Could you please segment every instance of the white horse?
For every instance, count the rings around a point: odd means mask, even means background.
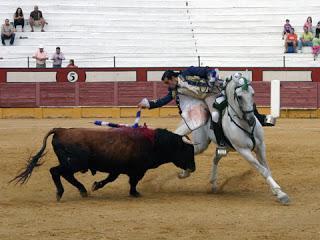
[[[231,77],[226,86],[226,94],[228,105],[223,114],[222,119],[222,126],[226,137],[230,142],[234,149],[229,147],[228,151],[235,150],[247,160],[266,180],[266,181],[270,186],[273,193],[282,204],[288,204],[290,200],[287,194],[281,190],[281,188],[273,178],[269,167],[267,163],[263,129],[260,123],[254,115],[253,102],[254,91],[250,83],[247,79],[243,77],[236,79]],[[193,142],[195,145],[195,154],[199,154],[205,150],[211,142],[216,143],[216,139],[212,129],[210,129],[210,120],[205,125],[197,129],[192,132]],[[213,160],[213,164],[211,180],[213,193],[217,191],[218,162],[223,157],[216,153],[216,154]],[[181,173],[180,177],[187,177],[190,174],[186,173],[185,176]],[[252,151],[256,153],[254,157]]]

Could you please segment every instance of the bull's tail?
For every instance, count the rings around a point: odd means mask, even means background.
[[[9,183],[13,182],[23,184],[27,182],[30,177],[32,173],[34,168],[37,167],[41,166],[42,165],[41,161],[39,164],[39,160],[46,154],[44,152],[46,148],[47,142],[48,137],[56,132],[56,129],[51,129],[46,135],[43,140],[43,144],[41,148],[37,154],[33,156],[30,157],[27,162],[26,166],[16,177],[12,179]]]

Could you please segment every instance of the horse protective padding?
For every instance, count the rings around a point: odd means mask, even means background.
[[[208,120],[209,116],[209,113],[206,104],[201,100],[197,99],[184,95],[179,95],[181,114],[181,116],[190,130],[194,130],[206,124]]]

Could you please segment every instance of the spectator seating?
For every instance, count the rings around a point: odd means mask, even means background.
[[[26,0],[22,2],[17,0],[0,1],[0,19],[11,18],[17,6],[22,7],[26,20],[34,5],[38,5],[48,23],[45,28],[46,32],[30,32],[30,26],[25,27],[26,32],[17,32],[15,46],[0,46],[0,57],[4,58],[0,63],[0,67],[27,67],[27,56],[32,56],[39,44],[43,44],[50,56],[55,50],[55,46],[59,46],[68,59],[73,58],[79,67],[113,67],[113,58],[115,55],[117,67],[156,66],[181,66],[198,65],[198,55],[202,65],[221,66],[283,66],[283,43],[281,36],[283,21],[288,17],[299,36],[302,31],[302,26],[307,16],[313,16],[315,23],[320,19],[320,4],[315,1],[306,0],[284,1],[266,0],[256,1],[250,0],[240,1],[232,0],[228,1],[196,0],[110,0],[106,1],[94,0],[73,0],[65,1],[61,0],[41,2],[32,0]],[[286,54],[286,66],[319,66],[319,62],[314,62],[310,53]],[[34,60],[30,60],[30,67],[36,66]],[[18,39],[24,36],[28,39]]]

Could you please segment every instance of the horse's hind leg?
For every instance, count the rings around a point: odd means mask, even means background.
[[[108,183],[112,182],[116,180],[120,174],[118,173],[110,173],[108,176],[108,177],[103,180],[98,182],[94,182],[92,186],[92,191],[95,191],[101,188],[102,188]]]
[[[212,189],[213,193],[217,193],[218,191],[217,181],[218,175],[218,164],[221,158],[222,158],[221,156],[216,154],[213,160],[213,162],[212,173],[210,182],[212,183]]]
[[[60,177],[62,173],[62,167],[60,164],[59,166],[53,167],[50,170],[51,175],[57,189],[56,197],[57,201],[61,201],[60,200],[64,192],[64,190],[63,186],[61,182],[61,178]]]
[[[272,177],[271,174],[271,173],[268,168],[259,163],[259,161],[253,156],[252,152],[248,149],[237,149],[238,152],[253,166],[258,170],[263,177],[265,177],[266,181],[270,186],[272,190],[273,191],[274,191],[279,201],[284,204],[288,204],[290,201],[290,200],[287,194],[281,190],[281,188]]]

